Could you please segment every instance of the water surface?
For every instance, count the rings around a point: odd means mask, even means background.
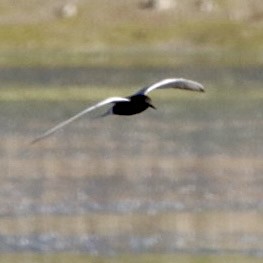
[[[99,119],[87,116],[52,137],[32,147],[27,143],[35,136],[85,107],[84,101],[69,101],[61,103],[46,101],[41,102],[13,101],[1,102],[0,159],[1,166],[0,211],[0,252],[78,252],[99,255],[114,255],[130,253],[158,253],[162,254],[185,253],[221,255],[235,254],[262,257],[263,253],[263,203],[262,122],[263,110],[260,68],[236,69],[203,69],[194,70],[178,69],[119,70],[115,69],[96,70],[92,69],[15,69],[1,70],[0,77],[7,86],[17,84],[42,85],[68,85],[72,83],[82,85],[104,85],[124,87],[131,84],[145,84],[151,79],[157,79],[169,75],[184,75],[203,82],[207,87],[206,94],[191,94],[173,101],[158,100],[158,96],[153,95],[158,111],[149,110],[143,114],[126,118],[115,116]]]

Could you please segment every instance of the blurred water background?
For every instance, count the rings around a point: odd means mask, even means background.
[[[262,21],[258,11],[256,18],[244,11],[235,16],[227,16],[229,23],[238,27],[224,38],[220,34],[222,43],[209,42],[215,32],[204,33],[202,29],[210,23],[214,23],[208,10],[204,19],[196,18],[200,27],[198,44],[188,40],[186,48],[175,46],[172,33],[161,44],[156,35],[152,38],[141,25],[131,26],[134,39],[121,31],[111,31],[109,39],[99,39],[100,45],[96,46],[96,29],[92,31],[91,40],[79,38],[74,44],[64,42],[66,32],[62,30],[61,43],[54,38],[55,33],[37,33],[40,29],[49,32],[53,22],[58,29],[69,30],[69,35],[77,35],[71,31],[82,20],[81,9],[102,6],[110,25],[117,22],[106,11],[123,12],[128,15],[127,7],[139,8],[143,15],[157,17],[162,27],[172,27],[168,18],[178,11],[174,6],[170,11],[150,10],[132,1],[116,1],[113,5],[101,0],[96,5],[94,1],[72,1],[79,9],[73,18],[60,18],[32,15],[29,22],[26,14],[30,8],[41,7],[46,13],[52,2],[29,1],[26,5],[21,2],[18,7],[25,7],[15,18],[15,27],[8,19],[8,13],[18,12],[5,1],[1,3],[4,8],[0,19],[2,36],[10,36],[0,46],[2,57],[0,61],[0,110],[0,181],[0,262],[40,262],[80,261],[97,262],[261,262],[263,255],[263,192],[262,129],[263,103],[261,50],[258,45],[258,28],[262,28]],[[182,77],[197,80],[206,86],[206,94],[198,94],[185,91],[165,90],[153,92],[151,96],[158,111],[149,110],[139,115],[128,117],[113,116],[97,120],[100,110],[89,115],[44,141],[30,146],[30,140],[52,126],[92,104],[108,96],[127,96],[143,86],[167,77]],[[243,49],[232,44],[232,35],[236,37],[238,30],[248,34],[247,24],[256,29],[257,36],[251,44],[254,48],[252,53],[247,37],[242,40]],[[235,1],[224,1],[228,3],[224,10],[230,10]],[[65,1],[54,1],[56,11]],[[87,51],[83,51],[83,46],[86,42],[92,46]],[[221,29],[229,30],[228,24],[221,22]],[[47,44],[43,35],[47,34],[52,45]],[[221,1],[199,1],[220,5]],[[92,19],[103,25],[98,15]],[[135,42],[135,46],[130,47],[128,41]],[[114,43],[113,35],[121,43]],[[223,17],[218,10],[217,19]],[[133,21],[131,13],[128,22]],[[191,30],[193,24],[184,30]],[[8,33],[14,33],[14,40]],[[260,2],[250,1],[255,5]]]

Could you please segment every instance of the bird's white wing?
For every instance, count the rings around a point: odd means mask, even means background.
[[[79,118],[85,114],[89,112],[107,104],[118,102],[130,101],[128,100],[130,99],[119,97],[110,97],[92,106],[85,109],[77,114],[66,120],[58,124],[41,135],[33,140],[32,143],[35,143],[49,136],[65,126]]]
[[[183,89],[187,90],[204,92],[204,88],[202,84],[195,81],[181,78],[173,78],[169,79],[165,79],[151,85],[140,90],[133,95],[141,95],[139,94],[145,95],[152,91],[156,89],[161,89],[170,88]]]

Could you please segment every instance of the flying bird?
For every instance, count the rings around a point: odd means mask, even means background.
[[[140,113],[144,111],[148,108],[156,109],[151,100],[147,95],[149,93],[154,90],[158,89],[173,88],[194,91],[204,92],[204,88],[203,85],[195,81],[190,80],[181,78],[172,78],[168,79],[165,79],[155,83],[140,90],[128,97],[111,97],[99,102],[92,106],[87,108],[68,119],[58,124],[52,128],[48,130],[32,141],[33,144],[47,137],[79,118],[87,113],[92,111],[100,107],[104,106],[108,104],[114,104],[111,108],[100,117],[111,115],[132,115]]]

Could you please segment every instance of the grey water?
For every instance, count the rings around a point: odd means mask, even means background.
[[[263,72],[263,67],[258,66],[230,67],[232,66],[226,67],[213,66],[209,67],[193,65],[194,66],[188,65],[186,66],[170,68],[172,67],[152,67],[154,68],[146,67],[90,67],[20,67],[4,67],[0,68],[0,79],[2,84],[1,87],[3,88],[7,85],[12,85],[16,84],[23,85],[84,85],[111,86],[115,85],[118,87],[133,85],[145,85],[153,82],[159,79],[171,77],[181,77],[200,80],[214,83],[223,84],[228,80],[233,81],[238,85],[242,85],[249,81],[260,83],[263,81],[262,70]]]
[[[120,253],[174,253],[181,252],[201,254],[231,254],[263,256],[263,200],[262,121],[263,111],[262,68],[181,67],[177,68],[5,68],[0,69],[1,89],[14,85],[33,86],[71,85],[113,86],[123,88],[130,85],[145,85],[164,77],[185,77],[198,80],[206,85],[206,95],[193,94],[174,101],[160,101],[155,97],[159,111],[148,111],[143,114],[129,118],[113,117],[93,120],[88,117],[83,119],[47,140],[33,147],[28,144],[32,137],[55,124],[63,118],[82,109],[82,102],[72,101],[60,103],[52,102],[2,101],[0,121],[0,162],[1,166],[0,209],[0,252],[86,252],[92,254],[114,255]]]

